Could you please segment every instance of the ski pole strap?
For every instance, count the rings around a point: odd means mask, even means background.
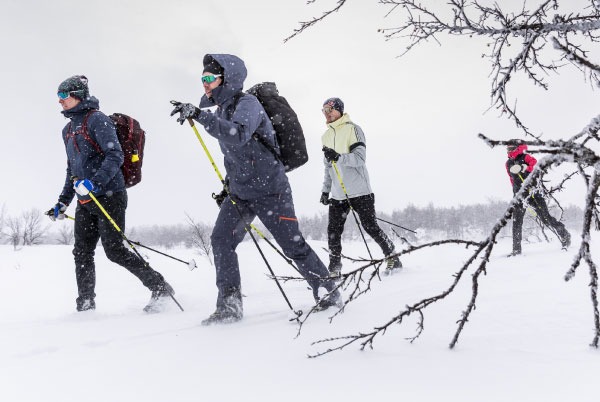
[[[187,119],[190,125],[193,129],[207,156],[212,166],[219,178],[222,183],[224,183],[224,179],[218,168],[215,163],[207,147],[193,121],[192,118]]]

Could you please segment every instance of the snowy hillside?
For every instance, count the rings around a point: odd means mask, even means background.
[[[573,282],[565,283],[562,278],[569,266],[577,243],[568,252],[560,251],[557,241],[549,244],[525,244],[523,257],[509,258],[494,254],[487,273],[480,284],[478,304],[454,351],[448,348],[458,320],[470,297],[470,275],[454,294],[426,310],[424,334],[412,344],[403,339],[413,335],[417,325],[412,318],[401,326],[393,326],[384,337],[375,339],[374,350],[359,351],[357,345],[313,360],[306,356],[328,348],[311,342],[328,337],[355,334],[386,322],[407,304],[444,291],[471,251],[454,245],[420,251],[403,258],[404,271],[374,284],[373,291],[348,306],[346,312],[329,323],[329,311],[312,315],[297,338],[297,325],[288,322],[289,310],[249,241],[239,246],[246,317],[238,324],[202,328],[199,322],[213,311],[215,299],[214,269],[204,257],[195,256],[187,249],[167,250],[185,261],[195,257],[199,268],[191,272],[183,264],[149,253],[150,262],[174,287],[185,312],[173,308],[164,314],[148,315],[141,311],[150,294],[129,272],[107,261],[100,247],[97,253],[97,311],[75,313],[76,287],[70,246],[27,247],[15,252],[8,246],[0,246],[0,400],[13,402],[146,401],[372,401],[389,396],[397,401],[595,401],[598,397],[597,384],[600,352],[588,346],[593,337],[593,319],[586,268],[581,266]],[[294,308],[308,310],[313,300],[304,283],[288,282],[283,285]],[[294,275],[292,269],[265,249],[278,275]],[[348,252],[358,256],[364,244],[345,245]],[[496,252],[508,253],[510,244],[500,242]],[[311,242],[323,258],[323,243]]]

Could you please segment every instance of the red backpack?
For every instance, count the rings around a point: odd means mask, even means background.
[[[124,161],[121,167],[127,189],[139,183],[142,178],[142,166],[144,153],[145,137],[145,132],[141,127],[138,121],[127,115],[119,113],[114,113],[108,117],[114,122],[118,139],[124,154]],[[86,141],[87,140],[100,154],[104,154],[99,146],[89,135],[87,131],[87,121],[90,115],[98,110],[92,110],[85,115],[81,133]],[[71,133],[70,124],[68,130],[68,138]]]

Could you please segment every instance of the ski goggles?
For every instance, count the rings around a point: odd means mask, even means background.
[[[322,112],[325,114],[327,114],[331,113],[334,109],[334,108],[330,106],[326,106],[322,108]]]
[[[68,98],[74,93],[80,93],[83,91],[79,90],[74,90],[76,91],[61,91],[57,93],[57,96],[62,100],[64,100]]]
[[[217,75],[210,75],[202,76],[202,83],[210,84],[214,82],[218,78],[223,76],[219,74]]]

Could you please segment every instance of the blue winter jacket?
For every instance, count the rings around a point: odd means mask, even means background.
[[[206,131],[218,140],[224,156],[224,163],[231,193],[243,200],[247,200],[271,194],[278,194],[290,191],[289,183],[283,166],[265,146],[252,137],[255,133],[272,145],[275,150],[279,151],[273,127],[269,118],[256,97],[246,94],[240,97],[243,87],[247,72],[244,62],[236,56],[225,54],[210,54],[224,68],[224,83],[212,91],[212,97],[202,96],[200,103],[200,108],[219,106],[215,112],[203,110],[196,120],[203,125]]]
[[[122,149],[117,136],[114,124],[110,118],[99,111],[99,100],[92,96],[82,101],[76,106],[61,113],[71,121],[63,128],[62,134],[67,156],[67,165],[65,183],[58,200],[68,205],[76,194],[73,188],[72,176],[76,176],[82,179],[87,178],[94,182],[99,188],[93,194],[100,196],[125,190],[125,183],[121,168],[124,158]],[[87,122],[87,132],[89,136],[97,145],[101,152],[96,149],[92,143],[84,138],[83,131],[83,120],[90,110],[97,110],[89,114]],[[88,200],[89,196],[81,196],[77,194],[79,200]]]

